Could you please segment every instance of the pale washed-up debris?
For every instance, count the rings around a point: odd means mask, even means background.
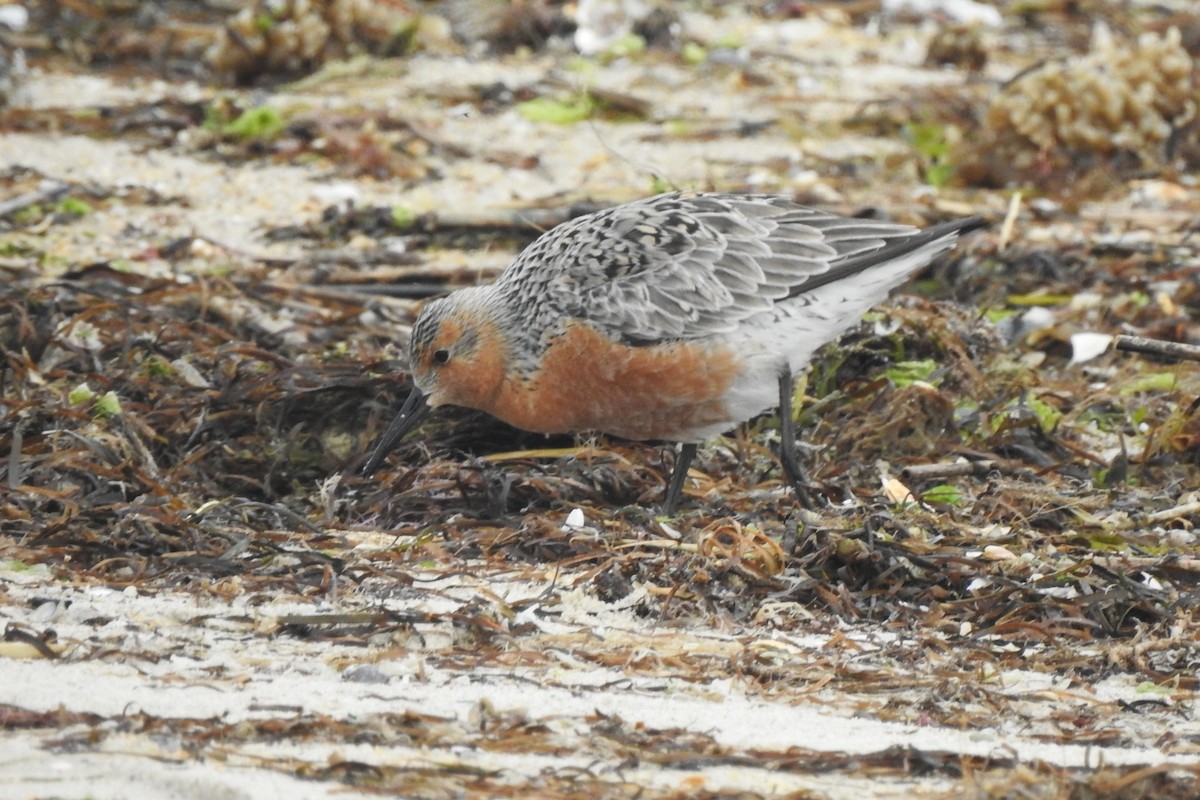
[[[1000,12],[992,6],[970,0],[883,0],[880,6],[886,15],[910,14],[925,17],[940,15],[960,23],[984,25],[990,27],[1001,27],[1003,20]]]
[[[1070,340],[1072,347],[1072,353],[1071,364],[1079,364],[1093,360],[1109,350],[1113,341],[1113,335],[1093,332],[1079,332],[1071,335]]]

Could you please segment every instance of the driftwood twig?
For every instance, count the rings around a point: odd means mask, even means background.
[[[0,217],[4,217],[26,208],[46,202],[56,201],[68,192],[70,185],[60,182],[47,182],[37,189],[0,202]]]
[[[1129,335],[1120,335],[1115,338],[1115,349],[1157,355],[1182,360],[1189,360],[1200,361],[1200,346],[1192,345],[1176,342]]]

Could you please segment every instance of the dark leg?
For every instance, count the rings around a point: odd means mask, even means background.
[[[804,506],[812,508],[813,502],[807,488],[808,481],[800,462],[796,447],[795,427],[791,408],[794,389],[794,381],[790,368],[784,365],[779,374],[779,411],[781,426],[781,445],[780,460],[785,474],[792,485],[797,497]]]
[[[665,515],[673,516],[681,499],[683,486],[691,463],[696,455],[698,445],[694,443],[682,443],[680,448],[666,493],[662,510]]]

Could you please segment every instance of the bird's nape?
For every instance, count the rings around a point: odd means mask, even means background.
[[[382,435],[362,470],[362,474],[367,477],[371,476],[394,447],[425,417],[429,410],[424,393],[415,385],[399,412]]]

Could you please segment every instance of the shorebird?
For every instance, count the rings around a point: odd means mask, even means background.
[[[804,478],[797,455],[791,408],[794,372],[805,367],[816,349],[838,336],[916,270],[954,245],[959,234],[984,224],[975,216],[924,229],[839,215],[797,205],[784,197],[766,195],[674,192],[610,208],[563,223],[538,238],[490,285],[464,288],[425,304],[412,329],[408,350],[414,389],[363,467],[370,476],[397,442],[417,425],[429,408],[449,404],[483,410],[518,428],[541,433],[601,432],[633,440],[661,440],[682,445],[664,499],[664,513],[675,513],[698,444],[772,408],[781,409],[781,464],[801,497]]]

